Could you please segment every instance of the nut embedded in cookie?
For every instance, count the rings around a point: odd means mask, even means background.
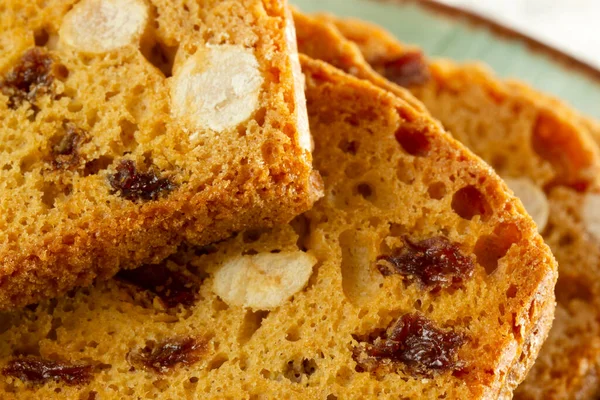
[[[318,262],[313,255],[300,251],[277,253],[264,253],[236,257],[229,260],[215,273],[213,286],[215,293],[231,306],[241,306],[251,308],[256,310],[260,309],[265,310],[277,307],[303,288],[307,283],[311,275],[313,266]]]
[[[538,228],[538,232],[542,232],[547,224],[549,215],[549,204],[544,192],[529,179],[524,177],[520,178],[505,178],[505,182],[507,185],[522,202],[526,210],[531,216],[535,222]]]
[[[209,129],[219,132],[235,127],[242,122],[248,119],[259,106],[259,96],[264,79],[259,69],[259,64],[252,50],[239,46],[224,45],[208,47],[199,51],[185,60],[179,68],[175,67],[176,72],[173,78],[171,89],[172,113],[177,120],[181,121],[184,127],[191,130],[202,129]]]
[[[146,29],[149,19],[149,11],[145,2],[141,0],[83,0],[75,6],[65,17],[59,32],[60,42],[65,44],[79,51],[93,53],[101,53],[113,50],[139,41]]]
[[[582,219],[587,230],[596,240],[600,242],[600,194],[588,194],[584,201],[582,215]]]

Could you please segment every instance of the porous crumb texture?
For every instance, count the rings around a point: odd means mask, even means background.
[[[301,58],[306,76],[309,118],[315,143],[315,167],[324,175],[325,195],[312,209],[285,226],[270,230],[246,231],[229,240],[208,247],[183,249],[160,266],[121,272],[117,278],[17,312],[3,314],[0,338],[1,398],[47,398],[104,399],[108,398],[329,399],[399,398],[404,399],[474,399],[510,397],[510,383],[523,377],[520,371],[547,333],[554,307],[553,289],[557,265],[523,208],[493,171],[440,129],[436,123],[401,100],[367,82],[346,75],[326,64]],[[261,279],[249,272],[261,260],[288,260],[295,253],[300,263],[312,266],[305,286],[269,307],[244,307],[232,303],[240,299],[257,302],[256,287],[241,279],[242,287],[222,289],[219,276],[246,274],[251,279]],[[236,294],[230,301],[215,295],[216,290]]]
[[[29,1],[5,0],[0,5],[0,177],[0,309],[22,306],[116,274],[119,268],[134,268],[145,262],[157,262],[174,252],[182,240],[200,245],[222,239],[241,229],[285,223],[309,208],[319,195],[319,180],[312,175],[309,132],[292,20],[284,0],[199,0],[71,0]]]
[[[511,186],[511,182],[528,183],[531,189],[522,200],[533,216],[544,215],[538,226],[560,265],[560,276],[555,290],[558,303],[554,325],[528,377],[515,393],[515,399],[594,399],[600,392],[600,288],[598,283],[600,274],[600,199],[597,181],[599,176],[597,149],[590,138],[600,132],[597,123],[579,114],[560,101],[539,93],[517,81],[502,82],[480,65],[459,65],[443,60],[427,60],[418,49],[400,43],[388,33],[370,24],[355,20],[341,20],[329,15],[320,15],[311,19],[340,32],[359,47],[364,57],[378,72],[392,81],[406,86],[453,135],[489,163]],[[401,97],[406,91],[397,84],[394,92]],[[308,33],[299,31],[299,38]]]

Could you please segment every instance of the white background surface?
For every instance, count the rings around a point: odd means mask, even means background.
[[[600,0],[438,0],[448,4],[468,9],[496,20],[501,23],[511,27],[550,45],[558,48],[600,68]]]

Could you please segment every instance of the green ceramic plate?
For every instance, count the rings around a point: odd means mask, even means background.
[[[449,58],[459,61],[480,60],[490,65],[500,76],[520,79],[545,92],[553,94],[571,104],[581,111],[600,120],[600,71],[559,51],[493,22],[478,16],[430,1],[391,0],[387,1],[369,0],[290,0],[304,12],[328,11],[341,16],[351,16],[374,22],[389,30],[404,42],[415,44],[423,48],[428,55]]]

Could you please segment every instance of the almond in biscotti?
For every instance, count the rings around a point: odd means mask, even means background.
[[[72,10],[67,13],[60,28],[59,34],[61,42],[79,51],[93,53],[101,53],[113,50],[127,45],[139,43],[149,21],[149,11],[148,4],[143,0],[83,0],[75,5]]]
[[[312,269],[316,262],[315,256],[300,251],[295,252],[263,253],[252,255],[244,255],[227,260],[221,268],[216,272],[213,286],[216,294],[220,296],[226,303],[232,306],[241,306],[259,310],[271,309],[281,305],[305,286],[312,273]]]
[[[172,112],[174,116],[187,129],[194,131],[198,129],[208,129],[219,132],[233,128],[250,117],[257,109],[259,105],[259,97],[264,80],[260,70],[259,64],[252,50],[240,46],[223,45],[219,46],[210,46],[199,50],[180,64],[175,66],[176,72],[171,83]]]
[[[589,193],[585,198],[581,217],[584,225],[586,228],[588,233],[592,235],[600,243],[600,194],[593,194]]]
[[[522,202],[526,210],[532,217],[536,223],[539,232],[543,231],[548,221],[549,213],[549,204],[546,196],[543,191],[528,178],[505,178],[505,181],[508,186]]]

